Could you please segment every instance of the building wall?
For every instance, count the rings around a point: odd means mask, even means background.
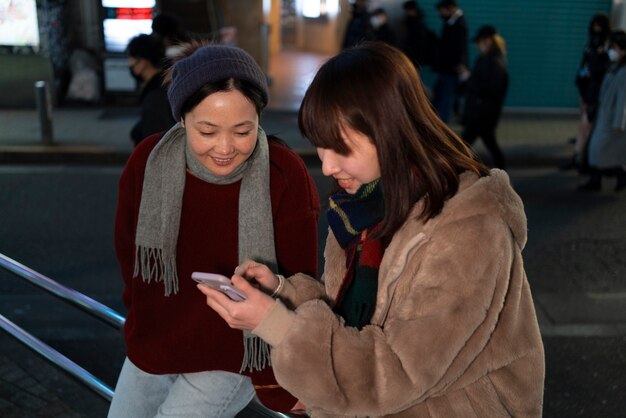
[[[334,54],[338,52],[340,47],[340,43],[337,34],[337,29],[338,21],[336,17],[325,19],[308,19],[300,17],[298,21],[297,35],[299,48],[306,51],[324,54]]]
[[[264,17],[269,29],[269,55],[280,52],[282,40],[281,37],[281,0],[270,0],[268,2],[270,7],[269,10],[264,10]]]
[[[323,54],[336,54],[340,49],[343,32],[346,19],[346,15],[349,15],[349,5],[347,0],[338,0],[339,10],[338,14],[329,14],[322,18],[315,19],[305,18],[301,15],[297,16],[296,27],[297,46],[299,50]]]
[[[263,9],[261,0],[221,0],[220,4],[224,17],[224,24],[227,26],[235,26],[237,29],[237,38],[238,46],[250,53],[261,66],[266,70],[266,50],[267,44],[262,37],[262,32],[264,23]]]

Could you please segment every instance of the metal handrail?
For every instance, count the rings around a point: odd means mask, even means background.
[[[97,378],[81,367],[60,353],[36,338],[0,314],[0,328],[1,328],[44,357],[60,368],[68,372],[97,393],[110,402],[113,396],[114,391]]]
[[[110,308],[74,290],[61,285],[53,280],[0,253],[0,268],[4,268],[22,278],[60,298],[80,308],[86,312],[114,327],[121,329],[125,323],[125,318]],[[114,391],[100,380],[65,356],[30,334],[0,314],[0,327],[27,346],[76,378],[105,399],[110,402],[113,397]],[[251,417],[288,418],[288,415],[273,411],[258,402],[252,401],[236,417],[244,418]]]
[[[75,305],[90,314],[112,326],[118,329],[122,328],[126,319],[121,315],[107,306],[81,293],[66,287],[10,258],[5,255],[0,253],[0,266],[22,278],[64,300]]]

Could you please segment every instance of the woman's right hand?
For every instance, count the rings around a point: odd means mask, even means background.
[[[277,276],[265,265],[249,259],[246,259],[235,269],[234,274],[239,275],[250,281],[254,279],[266,293],[271,295],[278,287],[280,282]]]

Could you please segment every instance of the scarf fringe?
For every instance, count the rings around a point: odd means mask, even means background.
[[[179,289],[179,284],[175,260],[173,257],[164,257],[162,249],[156,248],[148,248],[141,246],[136,246],[135,263],[133,277],[136,277],[141,274],[143,281],[149,284],[154,279],[155,282],[163,282],[165,289],[165,296],[169,296],[173,293],[176,294]]]
[[[260,371],[266,367],[271,366],[271,350],[270,345],[257,336],[244,331],[244,354],[240,372],[241,373],[247,369],[251,372],[255,370]]]

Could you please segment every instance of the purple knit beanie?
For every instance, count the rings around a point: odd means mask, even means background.
[[[199,48],[191,55],[175,63],[172,72],[172,80],[168,89],[168,96],[174,119],[179,121],[181,117],[181,109],[186,100],[201,87],[208,83],[230,78],[247,81],[257,87],[261,93],[264,107],[268,104],[268,89],[266,76],[253,58],[246,52],[240,48],[222,45],[210,45]]]

